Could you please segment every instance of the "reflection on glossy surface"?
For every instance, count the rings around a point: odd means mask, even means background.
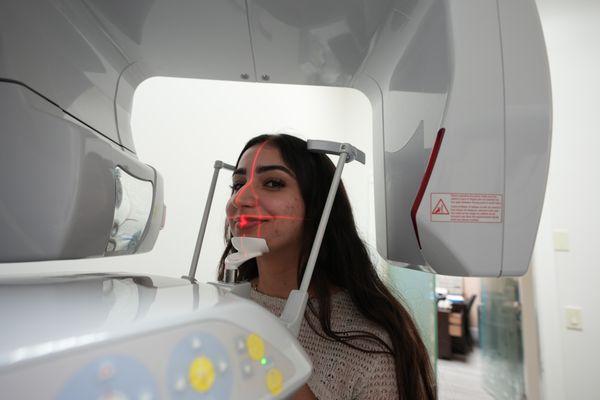
[[[435,2],[427,12],[411,39],[394,69],[389,86],[389,91],[396,91],[446,94],[450,88],[451,75],[448,30],[448,23],[445,9],[441,2]],[[402,29],[407,18],[402,14],[395,13],[390,24],[391,30],[398,30]]]
[[[102,340],[107,333],[131,328],[135,325],[151,325],[157,322],[175,319],[192,311],[214,307],[219,299],[218,290],[211,285],[192,285],[186,280],[173,278],[142,275],[103,273],[84,273],[69,275],[8,276],[0,279],[0,317],[3,322],[3,328],[0,332],[0,365],[57,350],[56,346],[75,346],[87,341]],[[38,327],[45,327],[42,332]]]
[[[51,285],[71,283],[100,282],[103,287],[111,286],[111,282],[116,281],[131,280],[137,285],[148,289],[159,288],[163,288],[189,285],[189,281],[161,276],[145,275],[102,273],[76,273],[67,275],[51,275],[37,274],[34,276],[12,276],[2,277],[0,281],[0,287],[7,289],[8,286],[22,285],[26,286],[33,285]]]
[[[120,355],[112,355],[98,358],[79,369],[66,383],[58,396],[56,400],[88,399],[111,400],[129,400],[146,399],[150,400],[159,398],[155,379],[150,371],[140,362],[132,357]]]
[[[114,218],[109,240],[106,249],[106,254],[111,255],[112,253],[129,254],[135,253],[148,221],[150,215],[153,199],[153,193],[152,182],[141,180],[131,175],[118,166],[114,171],[116,190],[116,196]]]
[[[268,75],[270,81],[290,83],[341,86],[347,86],[367,56],[373,37],[390,13],[392,2],[388,0],[366,1],[356,1],[336,0],[300,2],[292,0],[249,0],[249,16],[256,64],[257,76]]]
[[[122,165],[134,165],[134,161],[64,113],[57,107],[22,85],[2,82],[0,86],[0,120],[2,124],[0,151],[0,180],[2,187],[0,214],[0,262],[36,261],[101,256],[104,252],[114,213],[114,179],[111,173],[114,158]],[[149,175],[150,169],[144,165],[137,173]]]
[[[99,1],[93,0],[84,0],[83,2],[91,9],[106,16],[110,20],[111,24],[128,38],[135,43],[141,44],[144,26],[146,19],[156,0],[130,0],[124,5],[122,1],[116,0],[103,0]]]
[[[114,95],[118,76],[127,63],[111,41],[102,31],[87,8],[79,1],[29,1],[9,0],[0,2],[0,34],[3,40],[0,49],[0,77],[14,79],[28,85],[54,101],[62,108],[81,119],[116,142],[119,140],[114,117]]]
[[[173,76],[195,78],[241,80],[240,74],[246,73],[254,79],[254,73],[245,4],[244,1],[202,0],[184,0],[175,2],[167,0],[138,0],[131,2],[92,0],[86,0],[86,4],[100,23],[103,29],[126,55],[129,61],[142,65],[152,75]]]
[[[424,122],[420,121],[411,139],[404,147],[395,151],[385,151],[384,162],[386,173],[386,193],[388,204],[395,205],[388,212],[395,223],[387,223],[388,239],[387,245],[389,258],[393,260],[403,258],[408,262],[417,265],[426,264],[419,250],[417,241],[413,231],[404,228],[410,224],[410,213],[403,210],[410,210],[415,198],[410,193],[416,193],[421,182],[421,174],[407,174],[406,171],[424,171],[426,166],[426,158],[429,152],[424,147]]]
[[[116,196],[114,170],[118,166],[143,180],[155,192],[148,195],[153,209],[151,216],[153,222],[135,248],[138,253],[150,250],[156,239],[163,215],[162,180],[155,170],[101,137],[48,101],[23,85],[11,82],[0,82],[0,120],[2,124],[2,134],[0,138],[0,181],[3,185],[0,206],[0,262],[40,261],[104,256],[115,215]],[[127,216],[147,218],[145,209],[136,211],[128,211]],[[136,197],[129,200],[129,207],[139,203]],[[156,201],[152,203],[152,195]]]

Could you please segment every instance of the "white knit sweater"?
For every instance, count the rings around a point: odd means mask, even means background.
[[[313,366],[313,373],[308,382],[308,386],[319,400],[329,400],[398,399],[394,361],[390,354],[370,354],[352,348],[344,344],[322,338],[312,330],[305,318],[302,323],[298,339],[312,360]],[[366,331],[374,334],[391,346],[387,332],[364,317],[358,310],[347,293],[342,290],[332,295],[331,302],[331,327],[333,331]],[[281,315],[286,300],[262,294],[253,288],[250,295],[253,300],[277,316]],[[371,350],[382,350],[381,346],[365,340],[359,339],[350,341],[355,346]],[[317,318],[311,315],[311,323],[324,337]]]

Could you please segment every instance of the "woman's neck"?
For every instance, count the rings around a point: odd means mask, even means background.
[[[262,293],[274,297],[287,298],[291,290],[298,289],[297,273],[298,263],[298,257],[291,257],[289,252],[279,252],[277,253],[268,253],[261,256],[257,257],[258,277],[256,284],[256,289]]]

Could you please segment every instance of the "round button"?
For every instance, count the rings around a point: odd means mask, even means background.
[[[197,391],[203,393],[211,389],[215,380],[215,373],[213,365],[210,359],[204,356],[202,356],[193,360],[189,368],[189,379],[191,387]]]
[[[248,349],[248,353],[251,359],[258,361],[264,356],[264,352],[265,348],[263,340],[256,334],[252,334],[248,336],[246,341],[246,345]]]
[[[113,364],[108,362],[105,362],[100,365],[98,372],[98,379],[101,381],[105,381],[111,379],[115,374],[115,368]]]
[[[177,392],[182,392],[186,389],[187,385],[187,383],[184,377],[180,377],[175,383],[174,388]]]
[[[192,348],[198,350],[196,349],[200,349],[202,346],[202,341],[198,338],[196,337],[192,339]]]
[[[271,394],[276,395],[280,393],[283,387],[283,376],[281,372],[276,368],[272,368],[267,372],[266,379],[266,383],[267,387]]]

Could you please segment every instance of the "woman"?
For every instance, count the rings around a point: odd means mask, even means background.
[[[312,359],[314,371],[307,385],[296,394],[296,399],[405,399],[436,399],[436,388],[428,354],[410,315],[379,278],[356,229],[350,204],[344,188],[340,182],[309,288],[309,301],[298,339]],[[270,251],[245,263],[239,268],[240,279],[252,281],[251,298],[279,317],[290,291],[299,287],[333,176],[336,168],[326,155],[309,152],[305,141],[285,134],[257,136],[249,141],[240,154],[233,176],[232,195],[227,204],[227,244],[219,265],[219,279],[223,278],[224,258],[233,251],[230,236],[251,236],[265,238]]]

